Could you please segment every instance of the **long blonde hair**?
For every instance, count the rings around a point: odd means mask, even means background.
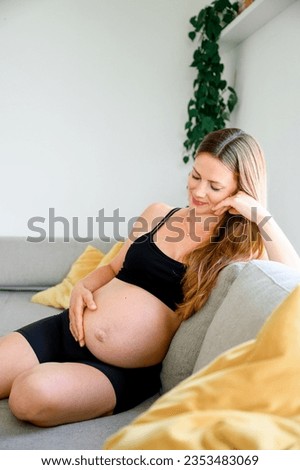
[[[221,270],[228,265],[236,261],[246,261],[262,256],[264,249],[263,241],[257,225],[240,215],[233,215],[227,212],[215,228],[210,239],[188,254],[184,260],[187,267],[183,282],[184,302],[178,306],[177,313],[185,320],[202,307],[207,300]],[[265,162],[262,150],[254,138],[239,129],[229,128],[212,132],[206,136],[200,145],[196,153],[196,158],[200,153],[205,152],[218,159],[232,171],[237,177],[238,190],[243,191],[264,205],[266,204],[266,179]]]

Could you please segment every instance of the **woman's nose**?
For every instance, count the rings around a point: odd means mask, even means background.
[[[202,181],[199,181],[195,189],[194,194],[198,197],[205,197],[207,192],[206,183]]]

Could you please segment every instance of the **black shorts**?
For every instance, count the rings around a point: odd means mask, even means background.
[[[98,359],[89,351],[87,347],[80,347],[73,337],[69,329],[69,310],[67,309],[61,313],[32,323],[17,330],[21,334],[26,338],[37,356],[40,363],[53,362],[70,362],[86,364],[94,367],[102,372],[110,381],[115,391],[116,397],[116,406],[114,410],[115,414],[132,408],[158,392],[161,384],[160,380],[161,364],[140,368],[124,368],[108,364]]]

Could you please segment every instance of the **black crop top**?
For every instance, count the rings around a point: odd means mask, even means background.
[[[183,301],[182,280],[185,270],[185,264],[171,258],[161,251],[155,243],[153,239],[154,233],[180,208],[174,208],[167,214],[153,230],[141,236],[134,241],[129,248],[125,257],[123,265],[116,277],[117,278],[128,283],[133,284],[144,289],[152,294],[159,299],[174,311],[177,305]]]

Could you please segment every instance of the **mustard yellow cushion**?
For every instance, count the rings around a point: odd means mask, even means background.
[[[99,264],[97,267],[99,267],[110,263],[114,257],[118,254],[124,243],[120,241],[121,242],[116,242],[107,254],[104,255]]]
[[[117,242],[107,254],[90,245],[84,251],[73,264],[65,279],[60,283],[43,291],[39,292],[32,296],[31,300],[32,302],[50,306],[57,308],[64,309],[69,307],[70,296],[73,288],[76,283],[98,267],[109,263],[118,252],[122,246],[122,242]]]
[[[209,450],[256,449],[267,450],[300,449],[300,286],[298,286],[270,316],[260,331],[256,339],[229,350],[221,355],[204,369],[188,378],[168,393],[159,398],[150,409],[141,415],[137,419],[108,439],[105,444],[104,449],[204,449]]]

